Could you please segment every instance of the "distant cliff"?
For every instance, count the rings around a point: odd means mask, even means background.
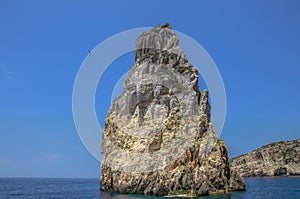
[[[296,139],[298,140],[276,142],[266,145],[247,154],[242,155],[231,159],[231,168],[239,173],[243,177],[270,176],[291,175],[300,175],[300,139]]]

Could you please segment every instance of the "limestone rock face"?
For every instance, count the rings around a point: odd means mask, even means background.
[[[231,162],[231,168],[239,173],[244,177],[269,176],[292,175],[300,175],[300,139],[291,141],[283,142],[275,142],[262,147],[253,151],[249,153],[232,159]]]
[[[179,41],[174,31],[168,28],[161,28],[157,27],[145,32],[137,39],[135,50],[135,62],[131,67],[126,77],[123,94],[113,101],[106,117],[102,135],[101,148],[102,152],[101,171],[101,190],[123,193],[137,193],[142,194],[165,195],[181,194],[197,196],[226,192],[245,189],[244,181],[238,174],[230,170],[226,146],[223,141],[219,140],[213,130],[213,126],[210,122],[210,106],[208,102],[208,91],[206,90],[200,93],[198,86],[198,70],[188,62],[187,58],[179,47]]]

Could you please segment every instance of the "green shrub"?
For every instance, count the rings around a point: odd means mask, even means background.
[[[171,28],[170,23],[168,23],[168,22],[164,24],[160,27],[163,28],[169,28],[170,29]]]
[[[177,66],[176,65],[175,70],[182,74],[184,73],[184,71],[188,68],[185,66]]]

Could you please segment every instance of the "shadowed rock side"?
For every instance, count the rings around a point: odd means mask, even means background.
[[[102,135],[101,148],[102,152],[101,171],[101,190],[110,191],[121,193],[164,195],[176,195],[180,194],[196,196],[220,193],[245,189],[244,181],[238,174],[230,170],[229,165],[226,146],[214,133],[213,126],[210,122],[210,106],[208,102],[208,91],[204,90],[201,94],[198,87],[198,70],[190,64],[182,51],[178,46],[179,42],[174,31],[168,28],[161,28],[157,27],[143,33],[137,40],[135,50],[135,62],[131,67],[127,75],[124,85],[124,92],[111,105],[106,117]]]
[[[247,154],[239,156],[235,158],[231,159],[231,168],[239,173],[244,177],[269,176],[294,175],[300,175],[300,139],[295,140],[283,142],[276,142],[266,145]]]

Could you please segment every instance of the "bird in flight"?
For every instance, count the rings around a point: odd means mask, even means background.
[[[89,52],[89,56],[92,56],[92,53],[90,49]]]

